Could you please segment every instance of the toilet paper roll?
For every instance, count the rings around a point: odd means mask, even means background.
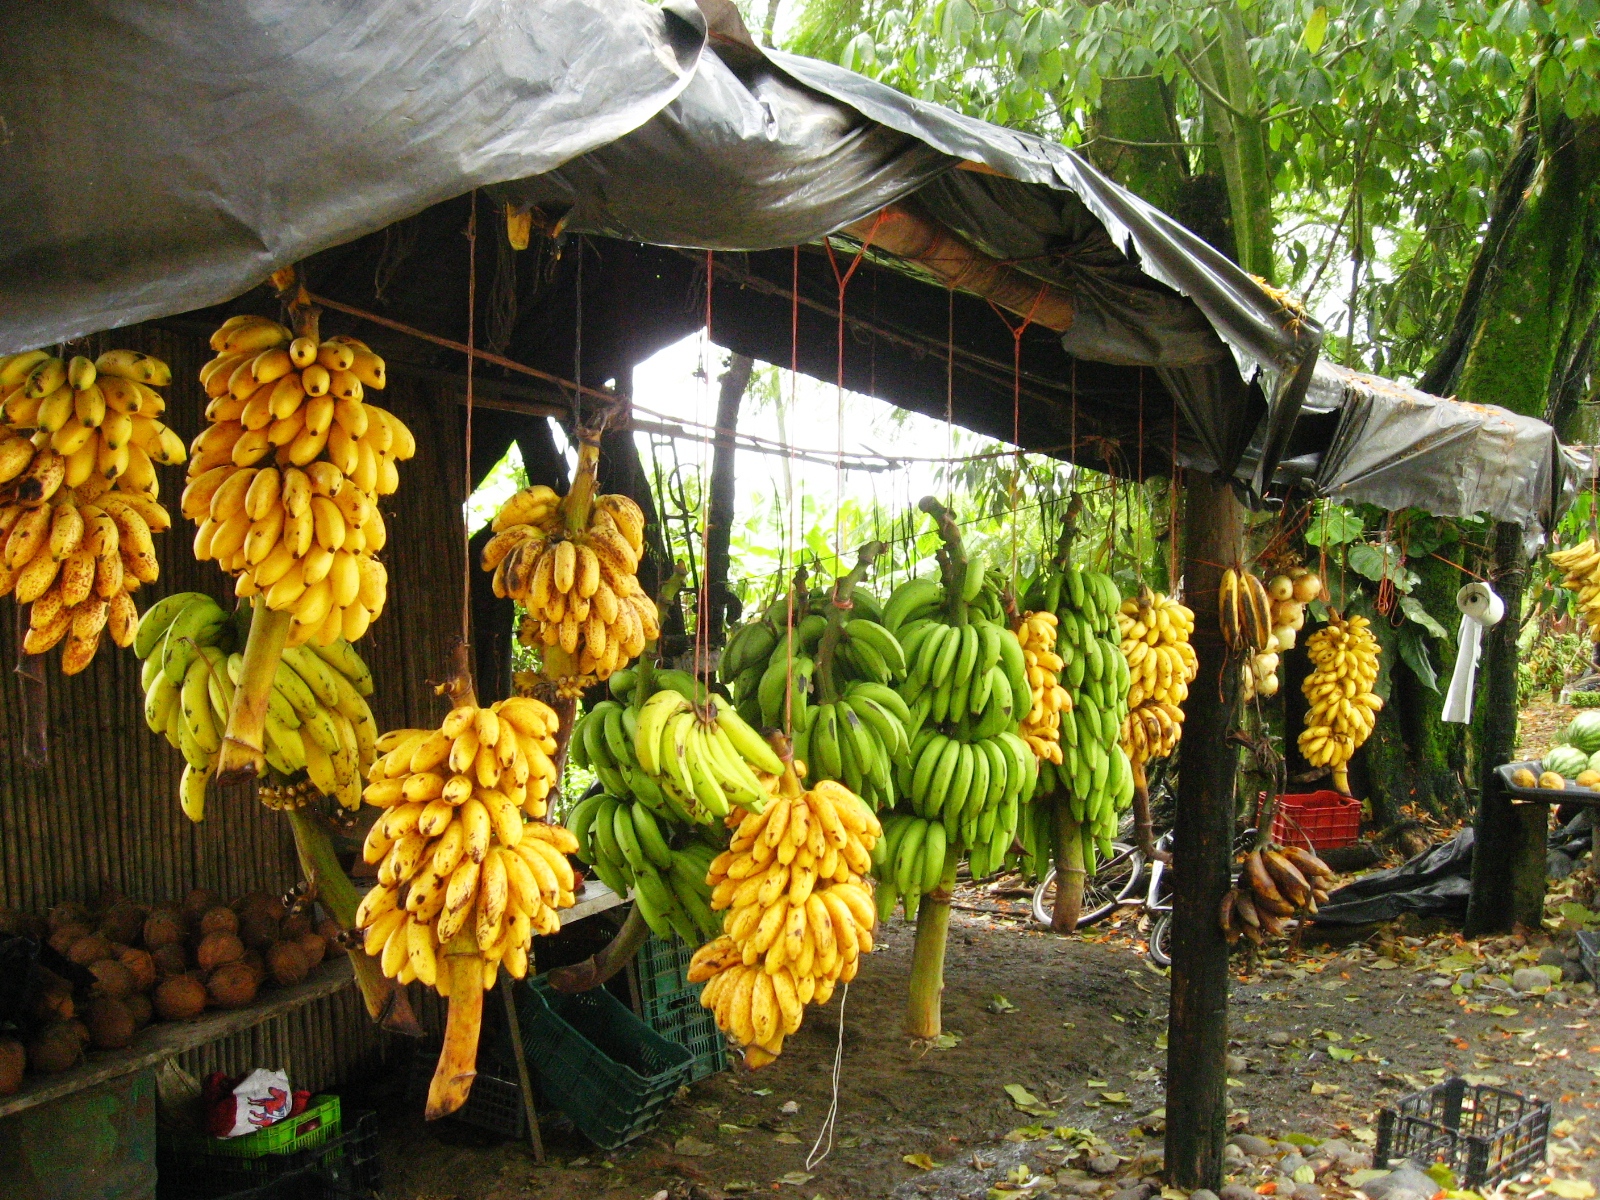
[[[1483,631],[1499,622],[1505,614],[1504,601],[1485,583],[1475,582],[1462,587],[1457,593],[1456,604],[1462,616],[1458,637],[1457,658],[1443,707],[1442,720],[1455,723],[1469,723],[1471,719],[1477,665],[1480,656]]]

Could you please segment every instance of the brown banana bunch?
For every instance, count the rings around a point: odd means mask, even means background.
[[[68,675],[83,671],[93,659],[104,629],[120,647],[130,645],[140,617],[131,593],[159,576],[152,535],[170,527],[170,518],[159,502],[154,464],[181,463],[186,456],[181,438],[157,419],[166,402],[153,388],[170,383],[170,369],[158,359],[133,351],[112,349],[93,361],[79,355],[67,363],[40,350],[0,358],[0,515],[0,595],[11,593],[31,608],[22,651],[40,655],[63,642],[62,671]]]
[[[548,793],[556,781],[556,713],[537,699],[517,697],[484,708],[468,704],[451,710],[438,730],[398,730],[380,737],[363,800],[384,810],[369,832],[362,851],[366,862],[378,865],[378,881],[357,910],[356,927],[365,932],[365,947],[389,976],[404,984],[415,978],[447,995],[439,956],[457,934],[467,929],[481,958],[483,987],[491,987],[502,962],[516,979],[526,974],[531,936],[552,934],[560,927],[556,910],[573,904],[574,876],[565,856],[578,848],[565,827],[543,824]]]
[[[700,1002],[714,1013],[718,1026],[745,1047],[745,1063],[753,1069],[769,1064],[781,1051],[784,1038],[799,1029],[807,1003],[827,1004],[837,983],[854,979],[862,954],[872,951],[876,912],[868,877],[872,849],[883,829],[869,807],[839,782],[824,781],[804,793],[791,770],[782,778],[783,793],[758,814],[735,808],[726,821],[735,830],[729,849],[712,861],[707,876],[713,910],[726,910],[723,935],[701,947],[691,959],[687,980],[706,983]]]
[[[1577,608],[1581,611],[1592,640],[1600,644],[1600,548],[1592,537],[1568,549],[1549,551],[1548,560],[1564,573],[1562,586],[1573,593]]]
[[[1053,612],[1033,612],[1024,614],[1016,630],[1024,655],[1031,692],[1031,708],[1019,727],[1019,734],[1030,747],[1038,759],[1059,765],[1064,760],[1060,743],[1062,714],[1072,712],[1072,697],[1058,681],[1065,662],[1056,652],[1058,618]]]
[[[1219,591],[1219,613],[1224,640],[1231,651],[1261,654],[1276,650],[1271,601],[1261,579],[1244,568],[1229,567],[1224,572]]]
[[[386,605],[388,574],[376,555],[387,542],[387,530],[376,500],[398,489],[398,462],[413,457],[416,440],[396,416],[365,401],[366,392],[385,387],[385,363],[362,342],[343,336],[316,342],[263,317],[231,317],[210,339],[217,356],[199,374],[209,398],[207,428],[194,440],[182,510],[197,526],[195,553],[200,561],[213,560],[235,577],[238,597],[262,595],[270,609],[293,613],[289,645],[358,640]]]
[[[1122,725],[1121,744],[1131,763],[1139,767],[1150,760],[1170,756],[1181,737],[1184,715],[1182,707],[1199,666],[1189,638],[1194,626],[1194,613],[1174,598],[1143,588],[1138,598],[1123,601],[1118,613],[1121,648],[1129,671],[1128,714]]]
[[[1219,910],[1219,924],[1230,946],[1243,936],[1259,947],[1268,937],[1282,934],[1287,920],[1298,913],[1315,914],[1318,904],[1327,900],[1334,876],[1332,869],[1312,852],[1300,848],[1269,845],[1246,855],[1236,885],[1225,894]]]
[[[1371,690],[1377,678],[1380,647],[1365,617],[1355,616],[1345,619],[1336,616],[1307,640],[1307,651],[1314,668],[1301,687],[1309,704],[1305,728],[1297,739],[1302,755],[1311,766],[1331,767],[1335,789],[1349,794],[1347,766],[1351,757],[1371,733],[1384,701]]]
[[[627,665],[659,632],[657,608],[638,582],[637,567],[643,552],[644,517],[638,505],[628,496],[592,494],[599,446],[587,442],[582,446],[577,478],[566,498],[540,484],[511,496],[493,520],[494,535],[483,550],[482,568],[492,572],[495,595],[515,599],[527,609],[517,634],[524,645],[560,649],[559,662],[545,655],[545,672],[563,695],[573,695]]]

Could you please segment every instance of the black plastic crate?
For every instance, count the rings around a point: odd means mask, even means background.
[[[1374,1165],[1384,1169],[1392,1159],[1406,1159],[1423,1168],[1437,1162],[1448,1166],[1465,1189],[1479,1190],[1505,1181],[1540,1164],[1545,1156],[1552,1104],[1488,1085],[1470,1085],[1458,1076],[1402,1098],[1394,1108],[1380,1109]]]
[[[157,1147],[157,1200],[373,1200],[382,1184],[377,1145],[377,1118],[375,1113],[347,1113],[346,1132],[317,1147],[284,1154],[270,1154],[249,1158],[209,1153],[189,1148]]]
[[[636,965],[642,1018],[649,1026],[664,1037],[685,1047],[693,1057],[688,1082],[694,1082],[726,1069],[728,1065],[726,1043],[710,1011],[700,1006],[699,997],[705,984],[687,982],[687,973],[693,950],[679,938],[664,940],[652,934],[640,948]]]
[[[515,1066],[488,1050],[490,1038],[481,1038],[475,1078],[466,1103],[449,1118],[512,1140],[520,1140],[526,1137],[526,1119]],[[419,1109],[424,1105],[440,1051],[440,1042],[420,1046],[412,1055],[407,1086],[407,1100],[410,1105]]]
[[[603,988],[566,996],[549,990],[540,978],[518,985],[515,993],[527,1062],[547,1103],[563,1112],[588,1139],[601,1149],[613,1149],[651,1129],[669,1100],[687,1080],[693,1060],[689,1049],[658,1034]]]

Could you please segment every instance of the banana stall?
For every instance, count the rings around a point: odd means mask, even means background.
[[[441,1117],[469,1103],[486,1011],[520,1038],[513,980],[541,974],[549,996],[584,993],[625,970],[652,929],[700,949],[686,971],[751,1068],[772,1061],[801,1019],[860,968],[896,902],[917,922],[919,966],[907,1018],[918,1037],[938,1037],[944,929],[957,863],[985,876],[1024,842],[1079,877],[1185,728],[1177,808],[1173,978],[1167,1169],[1183,1187],[1216,1186],[1225,1107],[1227,944],[1216,917],[1230,892],[1237,754],[1229,745],[1242,655],[1264,673],[1274,601],[1222,587],[1243,553],[1245,512],[1293,493],[1496,518],[1507,572],[1561,509],[1576,467],[1541,422],[1461,405],[1317,363],[1322,331],[1311,316],[1065,148],[919,102],[839,68],[757,47],[727,3],[470,9],[475,29],[395,0],[367,14],[288,21],[230,5],[185,14],[41,9],[22,17],[37,47],[5,86],[34,100],[11,128],[21,162],[0,202],[6,575],[18,635],[3,642],[0,888],[10,935],[50,951],[67,987],[33,998],[40,1027],[0,1105],[0,1158],[45,1195],[151,1196],[157,1069],[171,1063],[195,1078],[270,1064],[313,1092],[413,1053],[407,1033],[440,1042],[422,1104]],[[865,546],[854,569],[766,614],[771,640],[734,635],[718,693],[705,677],[724,622],[686,613],[637,431],[701,438],[727,458],[772,452],[731,428],[674,429],[631,407],[633,365],[698,330],[721,346],[1095,472],[1182,483],[1185,517],[1170,554],[1184,594],[1123,598],[1107,573],[1077,568],[1064,539],[1055,577],[1017,597],[932,497],[917,516],[938,532],[938,578],[879,598],[864,584],[882,547]],[[514,444],[529,482],[469,543],[462,506]],[[117,1131],[96,1159],[61,1167],[43,1129],[103,1117]],[[631,896],[627,919],[557,953],[560,929]],[[106,86],[51,90],[86,35],[104,48],[86,68]],[[604,789],[551,818],[569,757]],[[1515,668],[1504,640],[1490,642],[1488,673]],[[773,655],[804,627],[813,658]],[[199,68],[230,46],[226,86]],[[87,155],[69,131],[94,128],[103,149]],[[525,1054],[512,1093],[531,1106]]]

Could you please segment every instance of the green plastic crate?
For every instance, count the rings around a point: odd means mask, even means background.
[[[636,963],[642,1018],[656,1032],[688,1049],[693,1058],[688,1081],[695,1082],[726,1069],[728,1065],[726,1041],[716,1026],[713,1015],[698,1002],[704,984],[687,982],[687,972],[693,950],[680,939],[665,940],[653,935],[640,948]]]
[[[192,1154],[237,1158],[249,1158],[296,1153],[322,1145],[338,1137],[342,1128],[340,1098],[335,1093],[312,1097],[304,1112],[252,1133],[234,1138],[217,1138],[199,1134],[162,1134],[162,1148]]]
[[[615,1148],[650,1129],[678,1088],[687,1081],[692,1062],[690,1050],[659,1035],[603,988],[566,996],[549,990],[541,976],[516,988],[519,1017],[526,1058],[545,1102],[561,1110],[581,1133],[602,1150]]]

